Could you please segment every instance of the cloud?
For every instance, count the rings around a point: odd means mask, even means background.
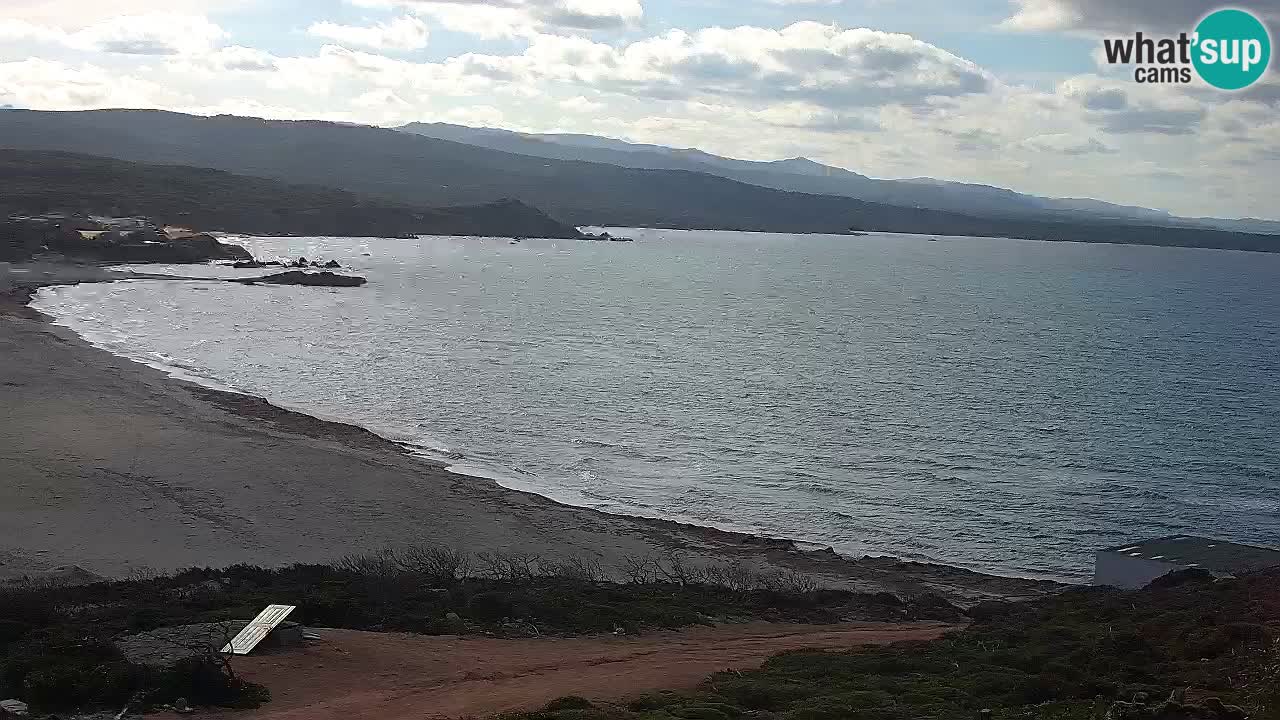
[[[1086,109],[1095,110],[1122,110],[1128,105],[1128,98],[1125,90],[1118,88],[1106,88],[1104,89],[1086,89],[1080,97],[1081,103]]]
[[[1074,104],[1083,110],[1087,121],[1112,134],[1190,135],[1196,132],[1208,113],[1207,106],[1176,86],[1119,86],[1113,80],[1090,75],[1071,78],[1058,85],[1058,94],[1069,104]]]
[[[1113,148],[1092,137],[1083,140],[1073,135],[1064,133],[1035,136],[1026,140],[1023,144],[1026,149],[1033,151],[1055,153],[1070,156],[1079,156],[1095,154],[1110,154],[1118,152]]]
[[[643,19],[643,8],[639,0],[349,0],[354,4],[365,7],[398,7],[437,20],[445,29],[486,37],[525,37],[562,30],[599,31],[638,26]]]
[[[340,43],[387,50],[418,50],[427,46],[429,33],[427,26],[421,19],[410,16],[404,16],[369,27],[344,25],[326,21],[314,23],[306,29],[311,36],[332,40]]]
[[[190,55],[208,53],[228,35],[221,28],[203,16],[167,14],[115,17],[75,31],[13,19],[0,20],[0,38],[8,41],[27,40],[43,43],[60,45],[80,51],[130,55]]]
[[[998,134],[982,128],[973,128],[957,130],[944,127],[938,129],[938,133],[954,138],[953,147],[958,151],[968,153],[979,153],[992,152],[1001,148],[1004,144],[1003,138]]]
[[[555,81],[572,83],[601,91],[666,100],[729,100],[756,104],[803,103],[828,110],[845,111],[889,105],[913,106],[924,112],[951,99],[988,92],[996,81],[977,65],[907,35],[803,22],[778,30],[757,27],[709,28],[690,33],[679,29],[617,48],[578,37],[538,35],[523,54],[516,56],[461,56],[475,68],[513,82]]]
[[[17,106],[51,110],[74,110],[105,107],[172,107],[181,105],[189,99],[184,95],[156,83],[128,75],[123,75],[91,64],[73,65],[34,58],[19,62],[0,63],[0,102]]]
[[[22,21],[66,31],[74,31],[121,16],[135,16],[159,14],[182,15],[206,15],[219,11],[235,9],[249,4],[251,0],[11,0],[4,0],[0,5],[0,22],[5,20]]]
[[[1136,133],[1151,133],[1167,135],[1189,135],[1195,132],[1205,115],[1205,110],[1201,108],[1183,109],[1153,108],[1136,108],[1102,115],[1098,122],[1104,131],[1115,134]]]
[[[879,124],[874,120],[857,113],[843,113],[830,110],[806,102],[795,102],[771,106],[763,110],[751,113],[752,117],[775,127],[809,130],[819,132],[872,132],[881,130]]]
[[[1190,31],[1204,15],[1225,5],[1216,0],[1013,0],[1017,7],[1016,13],[1000,24],[1007,29],[1031,31],[1075,31],[1091,33],[1115,33],[1130,34],[1139,30],[1150,33]],[[1280,0],[1243,0],[1226,5],[1249,10],[1271,20],[1280,19]]]
[[[558,104],[559,107],[575,112],[598,112],[608,107],[603,103],[592,101],[584,96],[579,95],[575,97],[560,101]]]
[[[440,63],[417,63],[327,44],[315,56],[279,58],[275,60],[275,72],[269,75],[269,82],[277,87],[298,89],[315,94],[326,94],[342,86],[358,93],[374,89],[390,89],[402,96],[418,93],[456,95],[469,95],[483,89],[493,89],[493,80],[472,71],[467,56],[452,58]]]
[[[264,72],[278,69],[278,59],[269,53],[253,48],[238,46],[231,46],[219,49],[200,59],[205,66],[216,71],[247,72]]]

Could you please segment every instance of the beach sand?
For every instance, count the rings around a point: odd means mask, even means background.
[[[348,554],[419,543],[440,543],[471,551],[499,550],[558,557],[580,554],[619,568],[625,558],[676,552],[692,562],[738,562],[760,569],[791,569],[814,574],[830,586],[901,593],[939,592],[955,600],[1033,596],[1061,588],[1053,583],[995,577],[941,565],[900,562],[891,558],[844,559],[828,552],[799,552],[790,543],[662,521],[617,516],[559,504],[538,496],[505,489],[490,481],[450,473],[365,430],[275,408],[260,399],[206,389],[97,349],[25,306],[30,290],[42,284],[112,279],[97,267],[50,265],[16,268],[0,263],[0,580],[47,574],[80,581],[94,575],[113,578],[189,567],[331,561]]]

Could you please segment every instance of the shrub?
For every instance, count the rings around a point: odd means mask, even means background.
[[[215,656],[200,656],[182,659],[150,680],[151,689],[147,700],[152,703],[171,703],[180,697],[193,704],[245,709],[256,707],[270,699],[269,691],[263,686],[243,680],[235,675],[225,663]]]

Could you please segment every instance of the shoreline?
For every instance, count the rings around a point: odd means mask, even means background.
[[[47,274],[14,274],[0,266],[0,348],[20,351],[0,353],[0,393],[31,397],[5,398],[0,435],[17,454],[0,459],[18,464],[18,484],[0,491],[0,525],[7,542],[0,544],[0,580],[28,575],[75,575],[76,566],[95,576],[124,577],[132,573],[247,562],[266,566],[335,560],[347,554],[418,542],[440,542],[470,549],[589,556],[615,567],[628,558],[676,553],[695,563],[739,563],[759,569],[810,573],[829,586],[902,594],[937,593],[963,605],[990,598],[1027,598],[1054,592],[1067,586],[1050,581],[989,575],[957,567],[880,557],[846,558],[828,550],[802,550],[799,543],[666,520],[605,513],[505,487],[492,480],[457,473],[367,429],[274,406],[260,397],[208,388],[99,348],[26,305],[39,286],[139,278],[88,266],[46,265]],[[92,456],[56,442],[68,437],[93,439]],[[150,432],[162,433],[195,455],[184,458]],[[376,484],[350,485],[352,477],[374,470]],[[50,363],[44,373],[17,366],[34,360]],[[124,526],[130,520],[125,538],[111,538],[109,528]],[[87,525],[101,528],[108,537],[86,538]],[[82,371],[74,377],[64,377],[67,363]],[[309,492],[315,494],[313,507],[298,500]]]

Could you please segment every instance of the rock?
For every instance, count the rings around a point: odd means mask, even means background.
[[[366,284],[367,280],[363,277],[338,275],[330,272],[309,273],[295,270],[257,278],[237,279],[232,281],[244,284],[254,284],[261,283],[266,284],[312,286],[323,287],[356,287]]]
[[[25,703],[16,699],[0,700],[0,710],[7,714],[18,716],[26,716],[28,713],[28,705]]]
[[[341,268],[342,266],[335,260],[330,260],[321,267],[328,268]]]
[[[239,270],[261,268],[272,268],[280,265],[274,260],[242,260],[232,264],[232,268],[235,268]]]
[[[1181,570],[1176,570],[1154,579],[1148,584],[1147,588],[1173,588],[1193,584],[1212,584],[1215,580],[1214,576],[1208,571],[1201,568],[1189,568]]]
[[[444,617],[444,625],[442,629],[448,633],[460,635],[467,632],[467,627],[465,622],[456,612],[447,612]]]
[[[185,698],[177,698],[173,704],[173,708],[176,713],[183,714],[189,714],[194,712]]]

